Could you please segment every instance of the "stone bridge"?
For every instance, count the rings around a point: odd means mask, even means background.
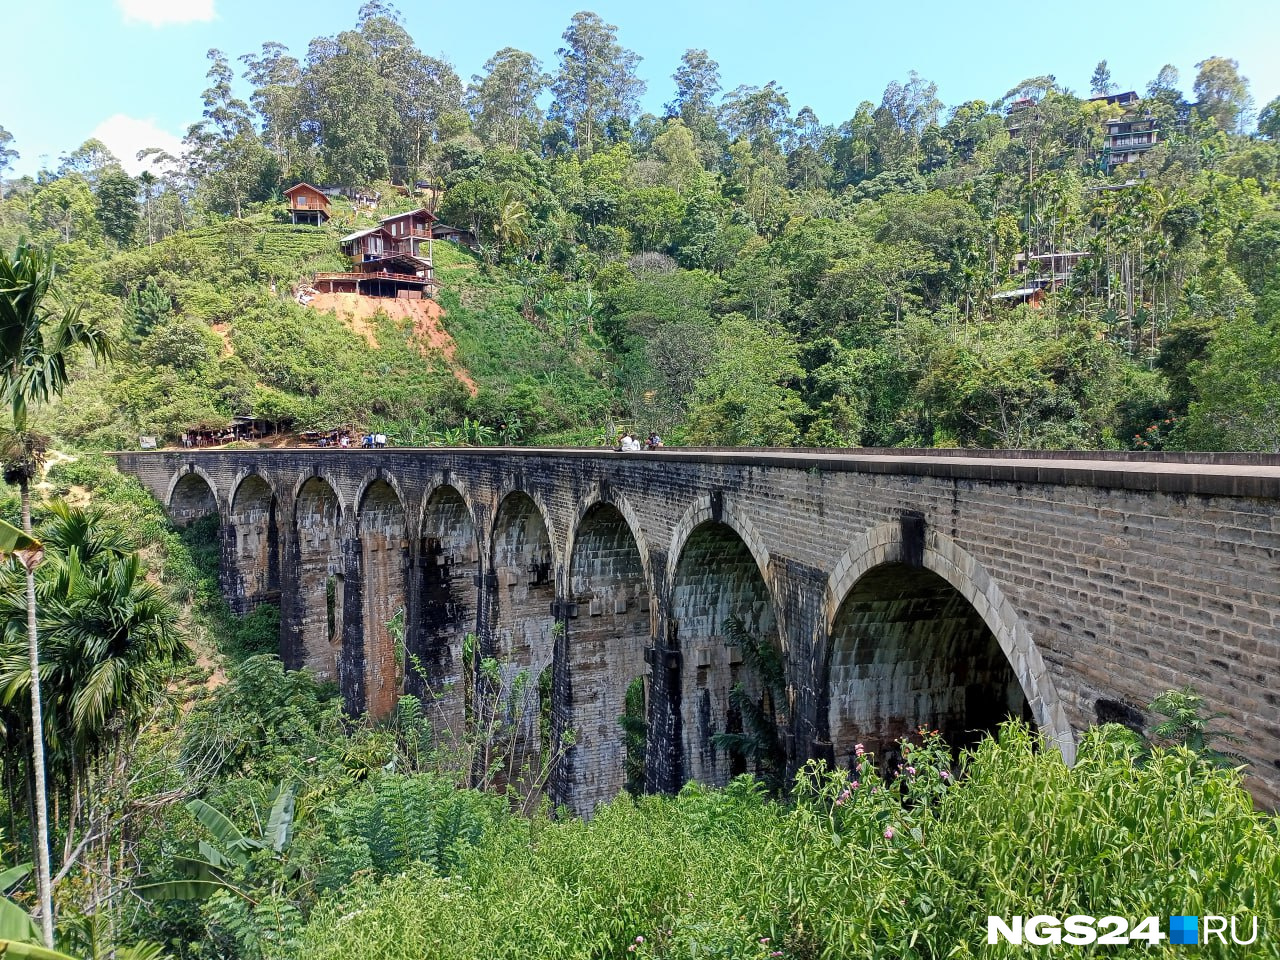
[[[1237,455],[1034,454],[963,451],[664,451],[630,454],[594,450],[476,449],[321,450],[296,449],[118,454],[119,467],[139,478],[180,523],[215,513],[220,520],[223,590],[238,612],[268,601],[282,607],[280,650],[286,663],[337,683],[349,711],[386,715],[404,691],[422,696],[439,731],[457,733],[467,723],[492,723],[504,735],[509,777],[554,755],[551,797],[582,813],[629,785],[671,791],[690,778],[716,785],[765,761],[740,746],[776,743],[774,764],[791,768],[811,755],[848,763],[857,742],[893,763],[895,739],[925,724],[962,747],[1010,716],[1026,718],[1071,762],[1081,730],[1103,720],[1141,726],[1146,702],[1162,690],[1192,683],[1243,742],[1256,797],[1269,807],[1280,800],[1280,457]]]

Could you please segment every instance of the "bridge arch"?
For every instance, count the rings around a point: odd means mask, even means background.
[[[499,690],[485,690],[486,708],[504,711],[510,733],[507,748],[507,782],[515,781],[523,768],[537,773],[551,745],[544,732],[550,729],[557,620],[552,610],[560,575],[555,532],[546,506],[536,494],[523,490],[510,490],[500,500],[493,519],[489,541],[489,567],[485,579],[486,605],[489,613],[486,646],[499,663]]]
[[[418,525],[419,544],[417,561],[419,573],[415,587],[418,593],[417,627],[411,634],[411,662],[406,665],[406,688],[424,699],[438,735],[459,743],[464,731],[467,699],[473,693],[465,688],[464,642],[467,635],[478,631],[478,599],[481,567],[480,538],[472,499],[465,488],[440,476],[434,479],[422,503]]]
[[[170,516],[178,526],[185,526],[210,514],[218,514],[221,521],[221,504],[218,494],[218,487],[213,478],[200,467],[194,464],[187,464],[170,480],[165,498]]]
[[[403,640],[407,626],[408,525],[404,503],[394,479],[382,470],[363,483],[357,501],[356,525],[360,547],[361,640],[363,647],[364,709],[377,718],[388,716],[396,705],[403,686]]]
[[[645,651],[651,637],[654,607],[648,547],[634,511],[624,498],[603,495],[598,487],[580,502],[567,544],[567,575],[563,697],[557,698],[556,731],[573,730],[576,742],[566,753],[565,769],[554,791],[582,815],[627,788],[639,793],[645,788],[646,721],[649,692]]]
[[[786,691],[767,684],[726,628],[727,621],[738,621],[746,637],[779,664],[785,654],[781,626],[769,578],[770,553],[749,521],[725,499],[713,494],[695,503],[676,527],[673,537],[669,578],[669,632],[679,649],[680,679],[678,686],[683,778],[721,786],[740,772],[769,773],[783,762],[775,752],[750,763],[741,752],[722,748],[717,735],[746,734],[781,746],[781,730],[788,725]],[[771,728],[764,730],[747,730],[740,697],[745,697]]]
[[[293,496],[293,564],[296,574],[293,590],[288,598],[293,610],[291,619],[296,649],[288,650],[291,666],[309,669],[318,680],[342,682],[342,657],[346,596],[345,568],[343,554],[343,508],[338,493],[329,479],[319,473],[307,475],[298,481]]]
[[[279,515],[279,500],[274,485],[262,475],[254,471],[241,471],[233,484],[228,515],[231,568],[229,585],[230,603],[239,612],[245,612],[263,602],[278,603],[280,598],[281,546]]]
[[[1075,760],[1075,738],[1045,663],[1027,627],[997,583],[973,556],[936,529],[927,530],[919,557],[904,543],[902,523],[883,523],[872,528],[855,540],[834,569],[823,600],[827,642],[820,685],[828,692],[827,725],[837,762],[847,763],[857,742],[891,760],[894,740],[924,724],[941,730],[953,746],[965,745],[1010,714],[1030,718],[1069,764]]]

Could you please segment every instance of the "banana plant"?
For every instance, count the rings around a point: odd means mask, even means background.
[[[76,959],[64,953],[30,943],[14,941],[0,937],[0,960],[74,960]]]
[[[40,930],[25,909],[8,898],[7,894],[31,873],[31,864],[27,863],[5,869],[0,869],[0,956],[4,956],[5,941],[15,941],[23,943],[40,941]]]
[[[255,837],[242,832],[227,816],[203,800],[193,799],[186,804],[187,808],[213,837],[214,843],[202,840],[198,844],[199,857],[178,857],[175,862],[182,878],[145,884],[135,889],[144,898],[154,900],[203,900],[224,889],[247,900],[252,898],[233,880],[237,868],[246,868],[255,851],[270,850],[282,861],[284,880],[295,880],[301,869],[286,860],[293,840],[296,817],[296,785],[282,782],[272,793],[270,812],[264,829],[257,816],[259,836]]]

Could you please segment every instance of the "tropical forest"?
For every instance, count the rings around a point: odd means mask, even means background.
[[[25,145],[0,125],[0,554],[0,959],[165,960],[492,958],[912,958],[1021,957],[1023,947],[987,943],[987,916],[1255,915],[1261,934],[1250,948],[1204,945],[1206,956],[1280,957],[1280,818],[1255,803],[1232,734],[1193,688],[1149,691],[1146,724],[1103,724],[1084,732],[1072,767],[1018,717],[963,751],[926,726],[901,741],[892,766],[861,750],[854,766],[771,764],[759,730],[733,744],[748,771],[719,789],[691,782],[673,796],[646,791],[641,763],[620,795],[581,819],[547,799],[556,751],[517,771],[500,705],[473,704],[465,729],[444,731],[433,699],[403,696],[388,717],[351,716],[334,684],[281,663],[277,606],[234,612],[220,591],[217,517],[181,526],[106,454],[146,446],[284,447],[379,435],[389,447],[610,447],[624,430],[676,447],[913,448],[1280,453],[1280,90],[1253,90],[1228,51],[1207,52],[1190,77],[1167,65],[1138,90],[1119,87],[1102,59],[1085,91],[1049,76],[1011,77],[990,99],[944,104],[924,65],[821,119],[768,76],[725,90],[714,50],[689,49],[671,69],[664,110],[644,112],[640,57],[602,16],[582,11],[565,24],[555,63],[508,46],[469,79],[420,47],[391,3],[369,0],[346,30],[294,51],[266,37],[257,50],[211,50],[182,150],[122,159],[92,138],[27,177],[7,175]],[[431,280],[422,298],[362,296],[333,286],[354,269],[349,246],[388,218],[422,210],[443,230],[430,242]],[[303,184],[325,195],[326,216],[301,222],[290,190]],[[478,698],[499,666],[469,645],[467,682]],[[645,744],[645,716],[629,695],[617,737]]]

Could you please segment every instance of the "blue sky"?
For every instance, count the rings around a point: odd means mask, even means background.
[[[1046,3],[937,0],[824,3],[702,0],[465,2],[399,0],[406,26],[424,52],[449,58],[465,81],[497,50],[508,45],[531,51],[553,70],[563,31],[575,11],[590,8],[618,27],[619,41],[644,57],[639,71],[650,87],[643,106],[657,113],[673,93],[670,77],[687,47],[705,47],[720,63],[724,88],[778,80],[796,109],[808,103],[825,123],[846,120],[863,98],[878,102],[886,83],[914,69],[938,84],[941,99],[950,106],[972,98],[995,99],[1024,77],[1050,72],[1077,92],[1086,90],[1094,64],[1105,56],[1121,89],[1142,89],[1164,62],[1177,66],[1188,94],[1198,61],[1214,54],[1237,58],[1259,107],[1280,94],[1280,2],[1276,0],[1113,0],[1109,2]],[[0,124],[12,133],[21,156],[12,173],[32,173],[96,133],[123,158],[146,144],[173,145],[200,113],[207,49],[217,46],[234,58],[276,39],[301,58],[311,38],[352,27],[361,0],[46,0],[38,4],[6,0],[0,41]]]

